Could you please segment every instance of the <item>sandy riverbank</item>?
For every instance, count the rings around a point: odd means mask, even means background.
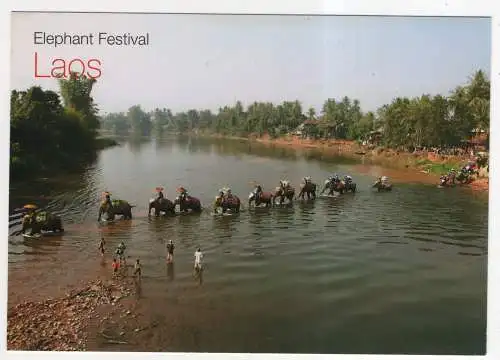
[[[447,172],[451,168],[459,168],[465,163],[470,160],[470,156],[441,156],[431,152],[411,153],[400,152],[389,149],[369,149],[352,141],[338,140],[315,140],[303,139],[293,136],[282,137],[273,139],[267,136],[259,137],[254,136],[248,137],[236,137],[214,134],[206,135],[200,135],[221,139],[230,139],[242,141],[250,141],[269,146],[285,147],[299,150],[314,149],[325,154],[338,155],[359,159],[363,159],[365,164],[377,165],[386,168],[386,175],[399,182],[438,183],[440,175]],[[489,181],[486,173],[467,186],[473,190],[488,191]],[[359,169],[363,171],[363,165]]]
[[[10,307],[7,314],[7,350],[46,351],[73,351],[94,350],[100,348],[104,344],[129,344],[133,339],[134,335],[146,328],[141,323],[141,316],[137,309],[137,302],[133,299],[140,282],[130,278],[94,280],[72,290],[66,295],[41,301],[27,301]]]

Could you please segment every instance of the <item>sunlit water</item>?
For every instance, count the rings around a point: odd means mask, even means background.
[[[60,181],[29,183],[11,189],[11,209],[33,200],[60,214],[65,222],[65,236],[28,241],[19,236],[9,237],[9,301],[13,303],[23,299],[53,295],[78,280],[110,274],[109,258],[103,267],[97,249],[98,239],[104,235],[108,254],[122,240],[126,243],[130,264],[138,257],[143,262],[142,299],[151,315],[161,325],[152,330],[148,341],[130,350],[249,352],[480,354],[485,352],[486,324],[487,196],[464,189],[440,189],[431,184],[397,182],[392,193],[378,193],[369,188],[374,177],[383,174],[383,170],[339,159],[319,159],[318,154],[253,145],[243,142],[176,139],[157,141],[132,142],[102,152],[97,163],[81,175]],[[269,191],[284,177],[297,186],[303,176],[310,175],[319,185],[330,173],[351,174],[360,191],[337,198],[295,203],[293,207],[249,210],[245,201],[256,180]],[[201,215],[147,219],[148,200],[158,185],[166,186],[166,197],[173,198],[177,187],[183,185],[207,207]],[[110,190],[114,198],[123,198],[135,205],[133,221],[119,221],[106,227],[96,223],[98,201],[103,190]],[[219,188],[228,185],[244,201],[242,214],[231,217],[213,217],[209,208]],[[205,267],[202,284],[193,278],[193,253],[199,245],[203,249]],[[165,261],[165,242],[170,239],[176,243],[174,266],[168,268]]]

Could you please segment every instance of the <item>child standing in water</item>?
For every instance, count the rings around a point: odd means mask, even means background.
[[[119,262],[117,262],[116,258],[113,258],[112,266],[113,270],[113,277],[116,277],[118,274],[118,270],[120,266]]]
[[[138,275],[139,279],[141,278],[141,271],[142,265],[141,267],[140,261],[141,260],[137,259],[134,267],[135,268],[134,272],[134,276],[137,275]]]
[[[102,237],[98,248],[101,254],[101,256],[104,256],[105,248],[104,249],[105,242],[103,237]]]
[[[169,240],[168,244],[167,245],[167,262],[169,262],[169,263],[173,261],[173,257],[174,249],[175,248],[174,244],[172,240]]]

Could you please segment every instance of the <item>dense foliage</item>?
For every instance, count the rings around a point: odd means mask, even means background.
[[[62,101],[57,93],[34,86],[25,91],[11,91],[11,109],[10,162],[11,174],[13,178],[46,170],[76,168],[82,162],[92,158],[95,154],[95,141],[100,122],[97,115],[98,110],[90,95],[95,80],[89,79],[72,74],[69,79],[59,79]]]
[[[467,83],[454,89],[449,96],[435,95],[424,95],[414,98],[396,98],[390,104],[384,105],[375,112],[363,112],[358,100],[345,97],[339,100],[326,99],[318,117],[314,108],[309,108],[305,113],[299,101],[286,101],[277,105],[267,102],[254,102],[245,108],[239,100],[234,106],[225,106],[214,113],[209,110],[191,110],[174,114],[170,109],[156,109],[148,114],[138,106],[133,106],[127,113],[109,114],[103,118],[103,128],[122,135],[137,132],[146,135],[151,131],[158,133],[169,131],[184,133],[194,131],[216,133],[224,135],[245,136],[252,134],[259,136],[266,134],[272,137],[280,136],[294,131],[303,123],[307,124],[302,130],[302,134],[312,137],[332,138],[354,140],[364,140],[375,130],[381,131],[381,144],[390,147],[410,148],[423,146],[436,147],[456,146],[463,140],[470,138],[472,131],[477,128],[489,130],[490,83],[483,71],[477,71]]]

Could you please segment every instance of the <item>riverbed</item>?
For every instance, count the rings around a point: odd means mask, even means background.
[[[130,262],[140,259],[144,266],[140,298],[143,308],[159,325],[143,336],[141,346],[122,350],[137,351],[280,352],[293,353],[484,354],[486,346],[486,286],[488,219],[488,195],[465,188],[441,189],[435,185],[354,160],[328,156],[313,150],[271,147],[245,141],[166,137],[161,139],[129,141],[118,147],[103,150],[95,164],[76,176],[11,185],[10,209],[34,202],[62,215],[66,231],[63,236],[30,242],[14,235],[9,238],[9,303],[47,297],[64,291],[75,283],[97,276],[110,276],[110,254],[121,240],[125,242]],[[359,191],[335,198],[295,202],[294,206],[270,209],[248,209],[246,197],[258,181],[267,191],[277,186],[280,179],[289,179],[296,188],[304,176],[309,176],[320,185],[329,174],[352,175]],[[147,218],[147,206],[156,186],[165,186],[165,197],[174,198],[176,187],[183,186],[207,208],[201,214],[168,218]],[[98,201],[104,190],[135,205],[133,219],[103,226],[96,223]],[[219,188],[227,186],[244,201],[241,215],[213,218],[210,207]],[[375,177],[388,174],[394,182],[394,191],[379,194],[370,187]],[[203,250],[205,268],[202,279],[193,278],[193,254],[198,246]],[[166,266],[165,242],[172,239],[176,245],[174,265]],[[106,240],[107,255],[104,263],[96,247],[101,236]],[[117,350],[100,346],[95,350]]]

